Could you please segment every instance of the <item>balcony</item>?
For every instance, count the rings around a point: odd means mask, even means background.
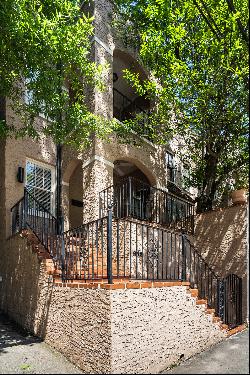
[[[194,227],[194,203],[192,199],[188,197],[184,198],[151,186],[150,185],[132,177],[129,177],[118,184],[109,187],[99,193],[99,210],[100,218],[107,216],[108,209],[109,205],[113,207],[113,216],[120,219],[123,218],[133,218],[139,220],[158,224],[177,229],[184,229],[189,232],[193,233]]]
[[[138,97],[133,100],[130,99],[117,89],[113,87],[113,117],[122,122],[126,120],[135,119],[137,120],[134,127],[134,131],[139,134],[150,140],[150,136],[149,131],[146,126],[149,121],[149,116],[150,112],[149,107],[149,101],[142,97]]]

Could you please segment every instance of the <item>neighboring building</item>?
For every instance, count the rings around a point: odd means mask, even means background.
[[[2,174],[0,181],[0,223],[1,257],[0,274],[3,278],[1,285],[1,308],[27,329],[42,337],[83,369],[92,373],[120,373],[158,371],[211,345],[226,337],[227,325],[221,323],[218,314],[232,328],[242,323],[240,298],[234,308],[225,301],[228,311],[223,310],[223,290],[218,291],[219,281],[195,250],[187,237],[181,232],[183,228],[191,237],[194,227],[194,191],[185,191],[182,184],[183,175],[188,173],[188,166],[182,166],[174,156],[174,147],[156,146],[147,139],[142,137],[140,146],[119,143],[116,136],[112,135],[108,143],[94,137],[90,147],[82,153],[63,145],[62,182],[64,233],[63,237],[58,231],[58,224],[55,216],[56,188],[56,145],[48,138],[43,137],[38,143],[30,139],[6,139],[0,143],[0,163]],[[111,68],[107,76],[107,91],[93,93],[92,109],[95,113],[122,121],[131,117],[134,113],[145,112],[150,108],[150,101],[137,96],[122,76],[122,69],[132,67],[144,78],[147,74],[137,61],[134,53],[123,47],[120,41],[115,40],[110,26],[111,2],[102,0],[94,0],[92,10],[95,15],[95,34],[93,45],[96,62],[108,62]],[[5,116],[8,123],[20,121],[11,110],[7,99],[1,102],[1,116]],[[234,292],[240,293],[240,279],[234,278]],[[113,221],[108,221],[107,216],[112,203]],[[41,113],[36,122],[42,126],[45,120]],[[107,282],[112,276],[114,284],[110,286]],[[112,245],[113,257],[109,253]],[[25,186],[27,192],[23,200]],[[21,238],[18,233],[22,233],[25,238]],[[61,284],[61,275],[65,284]]]

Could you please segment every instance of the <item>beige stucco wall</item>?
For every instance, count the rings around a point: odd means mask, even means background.
[[[173,286],[175,287],[161,288],[129,289],[112,291],[111,296],[111,306],[112,316],[111,320],[112,334],[112,373],[118,374],[125,373],[137,373],[141,374],[158,373],[164,370],[168,366],[175,363],[181,358],[186,359],[192,355],[198,353],[223,339],[225,335],[216,325],[211,322],[212,317],[208,314],[204,314],[204,307],[195,305],[195,301],[193,297],[187,295],[186,287],[182,286]]]
[[[182,354],[187,358],[222,340],[227,334],[219,328],[219,323],[212,323],[212,315],[205,313],[205,305],[197,305],[194,297],[187,293],[186,286],[174,286],[137,289],[119,289],[109,290],[98,287],[93,288],[63,287],[52,283],[50,276],[46,273],[44,263],[39,262],[37,256],[27,244],[26,240],[17,235],[8,241],[5,257],[5,271],[0,291],[1,299],[1,308],[23,327],[41,337],[49,344],[61,352],[70,360],[81,368],[86,373],[156,373],[179,360]]]
[[[247,318],[247,271],[247,260],[248,252],[247,233],[248,231],[247,204],[241,205],[237,205],[222,209],[201,214],[196,216],[195,225],[195,245],[200,253],[204,256],[209,265],[213,267],[217,273],[223,277],[233,273],[242,278],[243,286],[243,317],[245,321]]]
[[[45,263],[38,260],[37,254],[32,252],[32,247],[28,245],[26,240],[16,235],[7,241],[3,258],[4,265],[3,281],[0,285],[0,308],[25,329],[44,339],[48,343],[60,351],[87,373],[110,373],[110,342],[111,338],[110,313],[110,302],[109,291],[104,290],[65,288],[54,287],[52,276],[47,274]]]
[[[48,314],[49,306],[52,290],[52,278],[45,271],[46,267],[44,262],[39,262],[36,254],[32,252],[32,246],[28,245],[27,241],[17,234],[5,242],[1,249],[2,251],[1,258],[2,270],[1,275],[3,280],[0,284],[0,308],[4,311],[19,324],[23,327],[39,336],[44,337]]]
[[[110,303],[110,295],[109,291],[98,289],[88,289],[66,288],[54,287],[52,295],[46,332],[45,341],[63,353],[70,360],[82,369],[86,373],[102,373],[106,374],[111,373],[111,336]]]

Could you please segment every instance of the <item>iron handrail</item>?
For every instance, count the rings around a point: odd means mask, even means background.
[[[159,224],[171,226],[172,225],[183,225],[188,228],[188,231],[194,233],[194,202],[192,199],[188,200],[182,197],[179,197],[169,192],[151,186],[147,183],[139,180],[133,177],[128,177],[123,179],[120,183],[110,186],[99,192],[99,217],[105,216],[109,205],[113,203],[113,212],[115,216],[119,218],[128,217],[134,217],[151,222],[155,222]],[[149,191],[147,193],[143,194],[143,190]],[[139,193],[139,197],[135,196]]]
[[[43,204],[29,192],[27,188],[25,186],[24,191],[24,196],[25,194],[25,193],[29,195],[42,209],[44,211],[48,214],[54,219],[57,220],[57,219]]]
[[[10,211],[14,211],[13,210],[19,203],[21,203],[21,201],[25,198],[23,197],[17,201],[11,208]]]
[[[113,91],[116,92],[125,99],[131,104],[132,104],[142,112],[148,116],[149,113],[147,111],[143,109],[135,103],[125,95],[117,89],[115,88],[113,88]]]
[[[200,258],[204,263],[204,265],[205,263],[207,268],[208,266],[209,271],[213,274],[216,279],[220,280],[221,278],[222,277],[215,273],[215,272],[208,264],[204,258],[198,251],[194,245],[192,243],[188,237],[184,234],[185,238],[185,240],[189,243],[193,250]]]

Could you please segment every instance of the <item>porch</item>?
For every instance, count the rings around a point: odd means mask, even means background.
[[[133,217],[118,217],[119,210],[113,213],[112,207],[108,207],[107,215],[98,219],[62,233],[58,232],[58,222],[29,192],[25,191],[24,198],[18,202],[12,209],[13,234],[20,232],[29,237],[31,232],[37,239],[38,250],[53,261],[53,275],[60,278],[62,283],[72,282],[76,285],[80,284],[88,288],[100,284],[109,286],[112,290],[112,285],[123,282],[130,285],[134,280],[141,289],[145,285],[149,288],[157,282],[163,286],[178,285],[183,286],[188,285],[193,289],[197,290],[197,295],[216,315],[220,319],[232,328],[242,323],[242,280],[235,275],[230,275],[226,278],[222,278],[213,271],[190,241],[188,234],[188,226],[180,231],[174,223],[173,227],[143,220]],[[185,223],[186,218],[180,218],[181,224]],[[231,293],[235,296],[234,300],[230,299]],[[42,217],[38,214],[42,212]],[[148,282],[154,283],[149,285]]]

